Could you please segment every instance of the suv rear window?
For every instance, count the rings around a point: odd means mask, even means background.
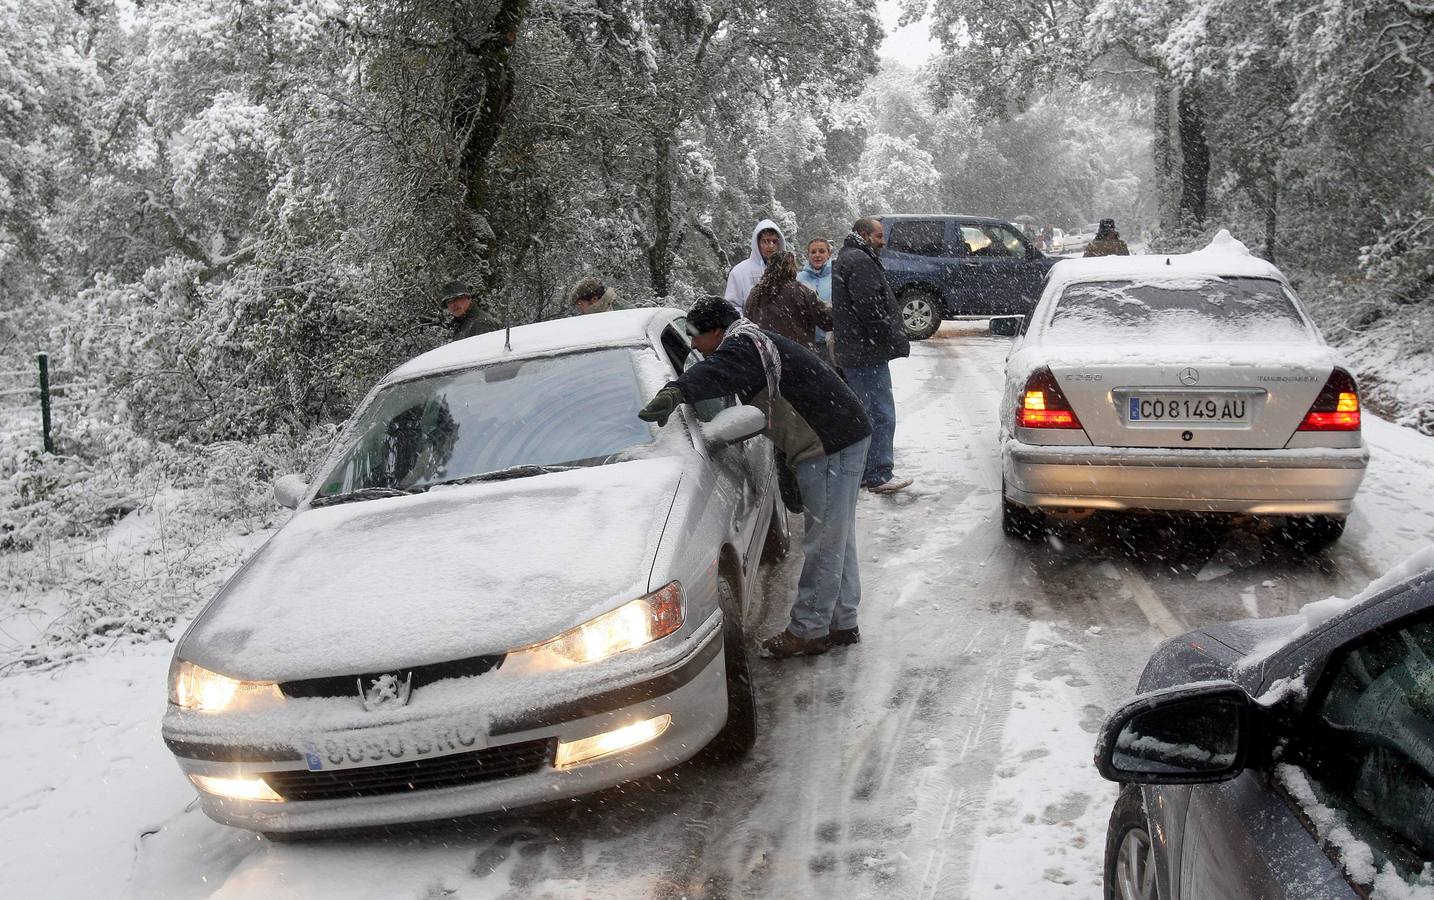
[[[1079,283],[1068,286],[1058,299],[1050,325],[1051,332],[1069,336],[1074,333],[1133,331],[1152,336],[1175,333],[1182,338],[1242,342],[1309,340],[1307,328],[1290,295],[1278,281],[1260,278],[1226,278],[1210,277],[1140,281],[1107,281]]]
[[[946,256],[945,221],[897,221],[890,224],[890,233],[887,240],[887,247],[894,251],[933,257]]]

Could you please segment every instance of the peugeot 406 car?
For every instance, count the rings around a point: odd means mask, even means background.
[[[1096,762],[1103,776],[1124,784],[1110,819],[1106,848],[1105,895],[1109,900],[1342,900],[1429,896],[1434,853],[1434,573],[1434,549],[1429,549],[1388,574],[1349,604],[1320,603],[1312,614],[1220,624],[1174,638],[1155,651],[1139,681],[1140,694],[1109,716],[1097,742]]]
[[[1029,321],[1009,317],[992,325],[1020,325],[1007,362],[1001,412],[1004,528],[1008,534],[1029,537],[1041,532],[1046,512],[1107,510],[1211,512],[1285,517],[1287,528],[1314,544],[1340,535],[1367,465],[1357,384],[1339,355],[1325,343],[1283,275],[1223,231],[1207,249],[1192,254],[1065,260],[1056,264]]]
[[[276,483],[278,498],[298,511],[229,581],[178,642],[171,668],[163,736],[211,817],[221,822],[274,834],[322,831],[482,813],[570,797],[672,767],[709,746],[714,755],[740,755],[752,742],[756,727],[742,616],[763,551],[784,552],[787,534],[762,413],[729,397],[682,408],[679,428],[658,429],[636,417],[647,397],[697,360],[678,310],[645,310],[600,314],[469,338],[417,357],[386,376],[363,401],[312,478],[288,475]]]

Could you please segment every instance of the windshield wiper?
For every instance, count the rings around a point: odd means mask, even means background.
[[[447,486],[514,479],[572,470],[581,467],[576,465],[518,465],[510,467],[479,474],[436,482],[422,487],[423,491],[438,486]]]
[[[310,503],[310,507],[320,507],[367,500],[404,496],[416,493],[417,489],[405,489],[377,486],[361,488],[352,491],[331,495],[315,497]]]

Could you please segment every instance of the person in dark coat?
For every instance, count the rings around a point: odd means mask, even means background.
[[[445,286],[442,303],[452,318],[449,324],[453,334],[449,341],[456,341],[492,330],[493,326],[486,318],[479,313],[466,284],[460,281],[451,281]]]
[[[1128,246],[1120,237],[1115,227],[1114,219],[1107,218],[1100,221],[1097,232],[1094,238],[1087,246],[1084,253],[1084,257],[1097,257],[1113,255],[1131,255]]]
[[[701,297],[687,314],[687,324],[695,349],[707,357],[661,389],[638,415],[663,427],[679,405],[733,394],[767,412],[769,426],[766,433],[794,464],[806,501],[803,565],[788,627],[762,644],[763,654],[779,658],[824,653],[833,645],[848,645],[860,642],[857,619],[860,585],[855,525],[855,508],[871,431],[859,400],[824,362],[799,344],[755,325],[721,297]]]
[[[821,302],[813,290],[797,280],[798,268],[795,254],[785,250],[778,250],[769,257],[764,274],[747,299],[745,315],[760,327],[775,332],[799,343],[813,352],[818,352],[815,342],[817,328],[831,330],[832,318],[830,309]]]
[[[910,345],[903,328],[896,299],[887,279],[879,254],[885,243],[882,223],[872,217],[856,220],[834,264],[832,294],[836,361],[851,388],[861,400],[872,426],[872,441],[861,485],[877,493],[889,493],[908,487],[913,481],[893,476],[896,414],[888,361],[909,356]]]

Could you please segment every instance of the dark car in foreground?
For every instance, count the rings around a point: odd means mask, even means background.
[[[1434,552],[1432,546],[1349,601],[1333,599],[1309,605],[1297,616],[1214,625],[1173,639],[1156,650],[1140,679],[1140,694],[1109,716],[1098,739],[1095,758],[1102,775],[1124,785],[1110,819],[1105,859],[1105,897],[1124,900],[1217,900],[1221,898],[1310,899],[1367,897],[1422,897],[1434,895],[1434,753]]]
[[[1056,260],[1041,253],[1018,227],[1000,219],[960,215],[902,215],[877,216],[886,230],[886,244],[881,256],[887,275],[900,304],[904,328],[911,339],[925,339],[936,331],[942,320],[962,316],[1029,314],[1041,289],[1042,280]]]

